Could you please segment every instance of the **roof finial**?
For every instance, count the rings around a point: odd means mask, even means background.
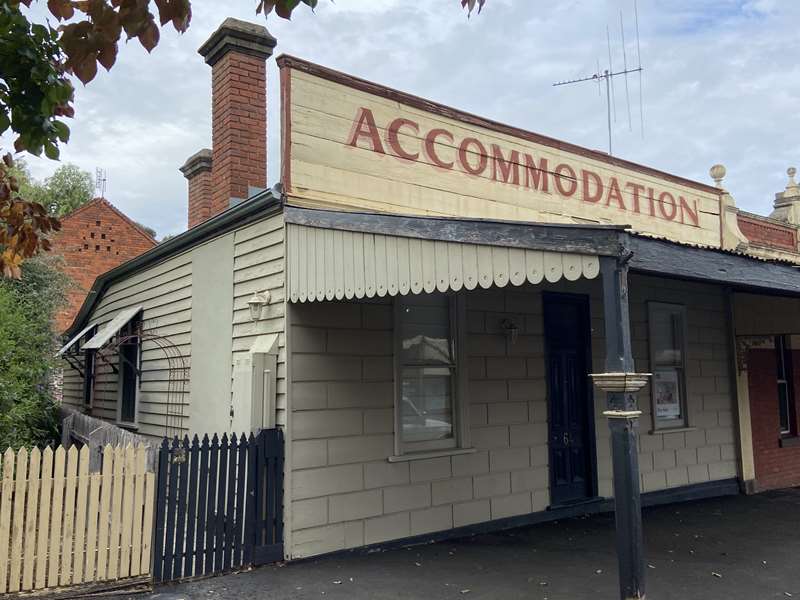
[[[769,217],[788,222],[793,225],[800,225],[800,187],[795,180],[797,169],[794,167],[789,167],[786,171],[788,177],[788,181],[784,191],[775,193],[774,209]]]
[[[791,199],[796,203],[800,198],[800,187],[795,180],[795,176],[797,171],[796,167],[790,167],[786,170],[788,177],[788,182],[782,196],[785,199]]]
[[[714,181],[716,185],[719,189],[723,189],[722,182],[726,174],[726,169],[724,165],[720,164],[714,164],[710,169],[709,173],[711,177]]]

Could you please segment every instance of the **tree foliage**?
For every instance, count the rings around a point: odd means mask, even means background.
[[[70,131],[63,118],[74,116],[74,89],[70,77],[74,76],[85,85],[94,79],[100,66],[109,71],[116,62],[120,40],[137,40],[150,53],[159,43],[161,27],[171,24],[176,31],[183,33],[188,29],[192,15],[190,0],[47,0],[47,8],[58,24],[56,28],[47,23],[32,23],[22,9],[39,0],[0,0],[0,136],[10,130],[14,132],[14,149],[58,160],[59,145],[68,142]],[[20,195],[9,174],[9,159],[0,166],[0,271],[6,276],[19,276],[19,266],[23,260],[48,247],[47,240],[39,238],[57,227],[57,221],[46,219],[46,210],[35,200]],[[302,5],[315,9],[319,0],[256,0],[256,13],[290,19],[295,9]],[[470,15],[477,5],[479,13],[487,0],[461,0],[461,5]]]
[[[47,209],[39,203],[26,200],[20,195],[20,185],[13,169],[14,165],[11,155],[7,154],[3,159],[0,171],[0,267],[3,277],[19,278],[21,274],[22,261],[33,256],[41,250],[48,251],[52,245],[46,235],[61,228],[59,221],[47,213]]]
[[[54,356],[58,343],[54,322],[55,313],[63,304],[67,279],[63,274],[59,259],[55,257],[40,257],[24,262],[20,279],[0,279],[0,447],[39,446],[52,442],[58,436],[58,410],[54,402],[49,377],[55,361]]]
[[[157,238],[157,234],[156,230],[137,221],[135,221],[135,224],[145,231],[148,235],[154,239],[156,239]]]
[[[7,155],[0,171],[0,265],[3,277],[19,277],[21,261],[34,255],[39,251],[51,249],[48,234],[61,228],[58,219],[92,199],[94,185],[91,175],[72,164],[62,165],[48,178],[41,182],[35,181],[30,175],[24,162],[14,161]]]
[[[67,163],[58,167],[53,174],[42,182],[34,181],[29,175],[27,184],[21,186],[21,193],[26,199],[43,205],[51,216],[62,217],[70,213],[93,199],[95,186],[93,177],[90,173],[71,163]]]

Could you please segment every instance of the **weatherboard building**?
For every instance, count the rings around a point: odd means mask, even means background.
[[[618,527],[636,540],[638,505],[800,484],[800,448],[797,444],[800,340],[798,222],[800,190],[791,179],[771,218],[742,213],[722,186],[724,168],[711,169],[717,185],[708,185],[488,120],[288,56],[280,56],[281,181],[267,188],[265,63],[276,44],[264,28],[228,19],[200,50],[213,72],[213,148],[195,153],[181,169],[189,180],[189,230],[98,278],[68,333],[74,368],[65,375],[65,403],[155,439],[166,436],[279,427],[285,432],[284,555],[290,559],[405,539],[426,539],[610,508],[617,487]]]

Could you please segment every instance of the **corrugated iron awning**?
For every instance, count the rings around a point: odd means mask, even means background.
[[[288,222],[287,227],[287,275],[289,299],[293,302],[351,299],[450,291],[511,285],[519,286],[525,283],[556,282],[563,278],[572,281],[582,278],[596,278],[600,269],[598,256],[576,253],[426,239],[311,226]]]
[[[88,349],[97,350],[101,348],[138,314],[142,311],[143,306],[135,306],[121,311],[99,332],[86,343],[83,348]]]
[[[71,338],[64,346],[62,346],[55,356],[59,357],[63,355],[68,351],[83,337],[95,326],[91,324],[83,329],[78,333]]]

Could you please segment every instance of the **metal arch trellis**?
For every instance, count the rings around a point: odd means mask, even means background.
[[[115,354],[120,346],[129,340],[138,338],[141,343],[150,342],[162,351],[168,363],[168,383],[166,399],[165,428],[164,437],[171,438],[182,433],[184,429],[183,425],[186,385],[189,374],[189,366],[185,357],[178,346],[167,337],[160,335],[153,325],[148,328],[149,323],[140,323],[138,327],[138,331],[128,335],[116,335],[114,341],[97,351],[97,359],[106,364],[116,373],[118,370],[114,362],[110,360],[112,354]],[[140,353],[139,364],[134,366],[140,378],[139,384],[141,387],[141,365],[142,359]],[[96,383],[96,377],[92,384]]]

